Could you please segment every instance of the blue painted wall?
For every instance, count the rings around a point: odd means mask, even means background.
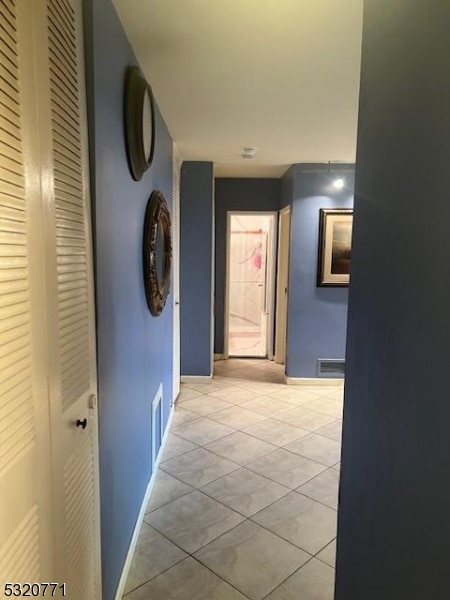
[[[291,206],[294,196],[293,190],[295,166],[291,166],[284,174],[281,179],[281,192],[280,209]]]
[[[319,208],[351,208],[353,204],[353,192],[354,178],[352,165],[342,165],[346,183],[344,190],[336,191],[331,182],[337,177],[336,173],[328,174],[328,165],[312,164],[299,164],[292,166],[283,178],[283,203],[287,205],[289,190],[293,195],[291,209],[291,237],[289,283],[288,328],[286,374],[291,377],[317,377],[317,358],[345,358],[348,288],[322,288],[316,286],[319,224]]]
[[[123,87],[126,68],[137,63],[114,8],[110,0],[94,0],[85,3],[89,112],[91,131],[91,162],[94,210],[99,391],[100,477],[102,541],[103,599],[111,600],[114,596],[138,514],[151,473],[151,402],[162,381],[164,398],[164,421],[168,418],[172,392],[172,310],[170,298],[162,315],[155,319],[147,308],[143,284],[142,263],[143,219],[148,198],[155,187],[163,192],[170,207],[172,194],[172,145],[170,136],[158,110],[156,117],[156,141],[154,163],[140,182],[134,182],[129,172],[124,145],[123,112]]]
[[[213,164],[209,162],[188,161],[183,163],[181,170],[180,191],[180,363],[181,375],[190,376],[211,376],[212,346],[211,332],[212,316],[212,274],[213,250]]]
[[[226,244],[227,222],[227,211],[278,211],[280,206],[281,188],[281,179],[223,178],[216,178],[215,183],[215,319],[214,342],[214,353],[223,353],[224,341],[224,316],[226,269]]]
[[[450,40],[448,33],[450,5],[444,1],[412,2],[408,0],[365,0],[359,125],[357,153],[355,214],[348,326],[347,363],[338,536],[336,600],[447,600],[450,596],[449,569],[450,507],[450,409],[448,379],[450,360],[450,291],[449,272],[450,238],[449,231],[450,83],[449,72]]]

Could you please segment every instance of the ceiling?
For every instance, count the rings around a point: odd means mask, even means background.
[[[292,162],[353,162],[355,158],[363,0],[113,0],[129,39],[151,86],[162,114],[184,160],[205,160],[214,162],[216,177],[279,177]],[[250,161],[240,158],[244,146],[258,147],[256,158]]]

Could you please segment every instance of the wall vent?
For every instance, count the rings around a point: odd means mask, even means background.
[[[345,359],[317,359],[317,374],[319,378],[344,378],[345,374]]]
[[[157,392],[152,402],[152,413],[151,417],[152,421],[152,468],[153,470],[161,447],[163,434],[163,387],[161,383]]]

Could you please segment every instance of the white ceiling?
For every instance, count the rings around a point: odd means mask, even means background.
[[[290,164],[301,162],[355,161],[363,0],[113,0],[133,48],[153,90],[157,103],[184,160],[206,160],[214,162],[216,176],[261,177],[279,177]],[[258,150],[255,161],[244,161],[240,156],[243,146],[256,146]]]

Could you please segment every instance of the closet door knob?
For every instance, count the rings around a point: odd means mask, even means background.
[[[81,427],[84,430],[86,428],[87,424],[87,418],[82,419],[84,420],[77,419],[76,424],[77,427]]]

